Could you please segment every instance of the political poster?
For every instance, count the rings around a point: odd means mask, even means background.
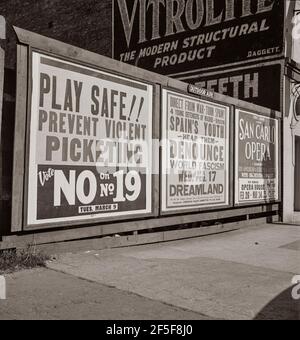
[[[230,146],[229,133],[229,107],[209,101],[201,100],[193,96],[182,94],[164,89],[162,96],[162,178],[162,212],[179,212],[183,210],[196,210],[207,208],[219,208],[229,205],[229,150]]]
[[[235,157],[235,181],[236,185],[235,194],[235,204],[241,204],[256,203],[277,201],[279,197],[279,147],[278,143],[279,139],[278,120],[241,110],[236,110],[236,137],[235,144],[236,148]]]
[[[284,35],[285,1],[280,0],[143,0],[113,0],[113,58],[161,74],[173,77],[188,75],[192,72],[205,70],[207,72],[217,68],[231,67],[255,61],[275,58],[284,54]]]
[[[148,214],[152,212],[152,182],[151,178],[152,160],[152,125],[153,85],[136,81],[64,60],[34,52],[32,52],[32,73],[29,145],[27,196],[27,226],[48,224],[99,220],[106,218]]]

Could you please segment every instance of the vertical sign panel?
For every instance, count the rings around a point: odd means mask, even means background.
[[[32,85],[29,144],[30,148],[28,180],[27,226],[86,221],[97,219],[148,214],[152,212],[151,202],[152,198],[151,180],[152,158],[152,122],[153,86],[61,60],[33,52],[32,59]]]
[[[281,111],[282,107],[282,92],[281,85],[283,77],[281,64],[277,63],[271,63],[267,64],[257,65],[250,67],[245,67],[237,69],[231,69],[224,71],[212,72],[214,73],[197,74],[180,78],[180,80],[193,84],[199,87],[225,95],[229,96],[278,111]]]
[[[202,208],[217,208],[229,206],[229,107],[198,99],[194,97],[163,89],[162,126],[163,137],[162,146],[162,211],[167,212],[187,210],[198,210]]]
[[[278,201],[279,197],[279,184],[278,180],[279,172],[279,143],[278,120],[262,116],[241,110],[236,110],[236,139],[235,143],[236,147],[235,166],[236,187],[235,198],[235,204],[242,204]]]

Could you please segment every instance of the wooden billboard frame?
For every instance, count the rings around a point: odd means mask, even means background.
[[[25,143],[26,131],[26,123],[28,111],[28,104],[29,84],[28,77],[29,56],[32,50],[36,51],[90,67],[98,68],[103,71],[117,74],[137,81],[148,82],[154,86],[153,127],[153,138],[160,140],[160,101],[162,88],[168,88],[179,92],[188,93],[188,84],[174,79],[134,67],[67,44],[19,28],[13,27],[19,41],[18,49],[17,90],[14,155],[13,180],[12,222],[11,233],[19,233],[24,231],[24,220],[25,182],[24,173],[26,166],[26,147]],[[65,238],[61,234],[77,236],[92,237],[139,230],[160,228],[175,225],[211,220],[231,218],[236,216],[262,214],[270,212],[278,213],[280,209],[280,204],[267,203],[263,204],[250,204],[243,208],[231,206],[224,209],[218,207],[199,212],[194,210],[185,212],[174,213],[164,216],[160,214],[160,182],[159,175],[153,175],[153,213],[148,216],[129,216],[96,220],[91,220],[59,224],[49,225],[42,229],[38,228],[27,229],[28,232],[37,230],[53,237],[58,233],[60,241]],[[265,116],[282,119],[282,113],[229,97],[215,93],[214,100],[230,107],[232,123],[235,107],[240,107],[245,110],[254,110]],[[230,160],[230,177],[232,185],[234,181],[233,166],[233,160]],[[230,199],[233,203],[233,188],[230,188],[231,194]],[[208,100],[205,96],[196,96],[201,99]],[[231,136],[232,144],[234,136]],[[153,158],[153,163],[157,162]]]
[[[32,81],[30,77],[32,69],[32,53],[36,52],[96,69],[103,72],[121,76],[130,80],[144,83],[153,87],[152,116],[152,140],[159,139],[159,128],[156,117],[159,113],[159,101],[156,97],[160,95],[158,87],[150,77],[145,80],[140,73],[136,77],[134,72],[125,72],[122,64],[110,66],[109,59],[75,47],[71,50],[69,45],[38,35],[34,33],[15,28],[16,33],[22,45],[17,46],[18,51],[17,64],[18,71],[17,76],[17,95],[16,112],[14,154],[12,218],[12,224],[11,231],[15,232],[87,225],[116,221],[131,220],[154,217],[158,216],[158,207],[159,203],[156,200],[159,184],[158,175],[152,174],[151,203],[151,212],[143,214],[133,214],[129,216],[118,216],[89,219],[84,219],[80,221],[71,221],[29,225],[27,223],[27,209],[29,148],[30,122],[30,101],[31,86]],[[27,33],[28,41],[22,39],[17,33]],[[154,147],[152,151],[154,157],[155,152]],[[153,157],[152,168],[155,158]],[[102,62],[104,58],[106,62]]]

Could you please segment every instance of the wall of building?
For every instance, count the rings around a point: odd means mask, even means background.
[[[37,1],[27,0],[0,0],[0,15],[4,16],[9,24],[47,36],[106,56],[111,56],[112,16],[112,5],[111,0],[41,0]]]
[[[17,26],[82,48],[100,54],[107,56],[112,56],[112,0],[41,0],[37,1],[23,0],[0,0],[0,14],[4,16],[9,24]],[[14,135],[15,91],[15,51],[12,47],[14,44],[14,38],[9,34],[6,47],[6,75],[4,87],[5,97],[3,105],[3,125],[6,128],[2,130],[3,172],[3,189],[1,199],[5,201],[5,207],[2,211],[10,212],[10,208],[12,177],[12,155]],[[285,176],[284,186],[287,188],[285,197],[286,203],[286,219],[290,218],[291,197],[291,190],[294,186],[294,179],[292,167],[292,156],[291,152],[284,152]],[[286,138],[285,150],[291,150],[292,141],[289,136],[291,132],[290,130],[291,118],[289,111],[290,106],[287,99],[287,109],[285,109],[286,118],[284,128],[284,134]],[[286,2],[291,4],[287,7],[286,18],[288,23],[293,12],[293,5],[294,1]],[[291,54],[289,46],[286,52],[287,57]],[[300,134],[297,126],[295,133]],[[270,81],[270,88],[274,81]]]
[[[300,1],[294,1],[293,4],[290,0],[288,4],[289,6],[286,8],[290,8],[290,12],[292,10],[293,12],[292,17],[293,15],[294,19],[290,20],[292,28],[293,29],[289,31],[289,35],[294,39],[290,39],[290,43],[291,47],[290,50],[290,54],[287,54],[287,56],[291,56],[294,61],[298,63],[300,62],[300,15],[294,16],[296,14],[300,12]]]
[[[294,218],[293,216],[294,210],[294,197],[291,191],[294,186],[294,171],[293,160],[294,156],[292,150],[294,149],[293,142],[292,132],[290,127],[292,118],[291,117],[291,108],[290,101],[291,97],[290,92],[290,82],[288,78],[285,78],[285,88],[286,92],[285,105],[285,114],[283,126],[284,146],[284,150],[287,150],[283,154],[283,171],[284,175],[283,182],[283,200],[284,204],[283,211],[283,218],[285,222],[292,222]]]
[[[296,101],[299,96],[300,72],[300,65],[289,59],[286,64],[284,86],[284,107],[283,130],[283,138],[284,142],[283,155],[283,218],[285,222],[294,223],[300,223],[300,212],[295,211],[295,194],[296,182],[298,174],[296,172],[296,137],[300,137],[300,123],[298,113],[299,115],[299,105],[298,105],[296,110],[295,105]]]
[[[191,13],[196,13],[196,1],[179,0],[161,1],[159,7],[148,0],[114,0],[114,34],[116,38],[113,47],[114,58],[156,72],[227,95],[276,110],[282,110],[282,103],[280,89],[282,74],[276,62],[284,57],[284,35],[285,17],[284,8],[286,1],[279,0],[265,1],[252,0],[247,4],[251,5],[245,13],[245,2],[236,0],[234,6],[230,7],[228,1],[213,1],[214,11],[208,1],[197,2],[202,4],[201,10],[192,18]],[[177,13],[177,21],[175,25],[169,5],[173,1],[180,5],[180,10],[173,13]],[[287,16],[292,8],[292,3],[287,10]],[[128,13],[131,20],[129,28],[128,21]],[[265,62],[274,62],[266,67]],[[116,39],[122,36],[121,43]],[[265,93],[269,88],[271,93]]]
[[[292,62],[292,64],[288,63],[286,65],[284,80],[284,85],[283,98],[284,102],[283,109],[283,138],[284,142],[283,149],[283,221],[289,223],[300,223],[300,213],[295,212],[294,208],[295,204],[294,192],[295,188],[295,159],[296,155],[295,144],[295,137],[300,135],[300,123],[295,119],[294,112],[294,106],[295,98],[293,89],[296,84],[300,82],[300,78],[298,74],[299,67],[300,55],[300,28],[298,20],[300,24],[300,15],[298,18],[295,16],[300,9],[300,1],[286,1],[286,26],[285,30],[286,34],[286,50],[285,54]]]
[[[294,102],[295,98],[292,93],[295,82],[287,77],[286,76],[285,83],[285,90],[286,94],[285,99],[285,114],[283,128],[284,143],[283,160],[283,172],[284,176],[283,181],[283,216],[284,222],[291,223],[300,223],[300,213],[295,212],[294,209],[295,202],[294,198],[295,178],[295,159],[296,155],[295,144],[295,137],[300,135],[300,122],[297,121],[294,116]]]

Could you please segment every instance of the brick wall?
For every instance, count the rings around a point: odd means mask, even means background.
[[[8,24],[7,39],[5,44],[6,56],[6,66],[4,80],[4,93],[2,125],[1,138],[1,147],[0,156],[3,160],[0,163],[0,177],[2,175],[0,194],[0,235],[9,232],[11,204],[12,175],[15,110],[15,89],[16,73],[15,69],[16,61],[15,37],[11,25],[32,31],[51,38],[55,39],[107,56],[111,57],[112,42],[112,0],[40,0],[36,1],[28,0],[0,0],[0,15],[4,16]]]
[[[107,56],[111,56],[112,24],[112,0],[40,0],[36,1],[28,0],[0,0],[0,15],[4,16],[8,23],[70,44]]]

